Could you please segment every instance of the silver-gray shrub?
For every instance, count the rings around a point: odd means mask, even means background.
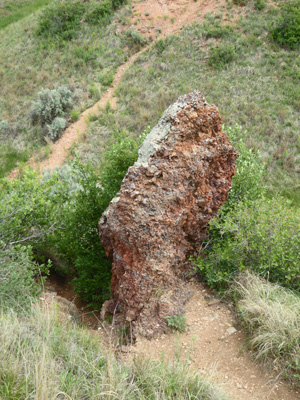
[[[64,118],[73,105],[73,93],[69,89],[64,86],[62,86],[52,90],[48,89],[43,89],[39,92],[37,101],[32,103],[31,114],[31,120],[33,124],[40,123],[44,136],[48,136],[53,140],[58,138],[65,127],[63,124],[63,118],[65,123],[67,122]]]
[[[51,124],[46,124],[46,125],[44,129],[44,134],[54,141],[60,137],[62,133],[66,126],[66,119],[61,117],[56,117]]]

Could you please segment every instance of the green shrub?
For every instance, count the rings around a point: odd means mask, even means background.
[[[238,55],[236,51],[235,45],[228,43],[224,43],[222,42],[221,44],[217,46],[213,46],[210,48],[209,59],[208,61],[209,65],[217,69],[221,69],[222,68],[227,64],[231,62],[236,59]]]
[[[84,165],[77,161],[73,162],[70,171],[60,177],[75,189],[67,202],[62,220],[66,229],[57,231],[52,239],[51,244],[61,255],[74,264],[77,276],[74,280],[75,290],[86,302],[97,306],[110,297],[111,260],[107,259],[105,252],[99,241],[98,228],[98,221],[112,199],[119,189],[127,170],[135,161],[137,157],[137,146],[136,142],[128,138],[122,133],[116,133],[109,150],[105,152],[100,173],[96,173],[90,165]]]
[[[49,270],[44,265],[39,265],[33,261],[33,254],[30,246],[3,247],[3,243],[0,242],[0,306],[3,308],[13,308],[18,311],[28,309],[30,306],[30,298],[38,295],[41,291],[40,280],[41,282],[41,272],[45,273]]]
[[[123,5],[127,3],[127,0],[112,0],[112,5],[114,9],[116,9]]]
[[[272,281],[300,291],[300,275],[299,271],[300,259],[300,216],[298,211],[292,207],[288,201],[281,197],[270,199],[263,197],[251,203],[243,202],[229,212],[221,222],[216,220],[212,221],[211,226],[220,232],[221,240],[215,240],[209,251],[197,260],[198,267],[204,274],[209,285],[217,289],[224,289],[230,280],[240,271],[251,270]]]
[[[257,199],[261,198],[266,192],[266,188],[264,184],[265,166],[261,160],[259,154],[247,148],[244,142],[245,134],[237,124],[234,128],[229,127],[224,130],[227,134],[235,148],[238,150],[239,156],[236,162],[236,173],[233,178],[231,191],[229,193],[227,201],[219,211],[217,219],[212,220],[209,225],[207,236],[202,247],[206,250],[202,252],[196,262],[200,272],[206,277],[208,284],[216,289],[222,290],[226,288],[227,284],[227,278],[229,279],[227,266],[215,263],[210,264],[210,259],[213,255],[216,247],[224,247],[227,240],[231,239],[232,235],[223,229],[223,225],[226,221],[228,214],[234,215],[237,208],[242,204],[253,205]]]
[[[281,9],[281,14],[278,18],[275,24],[271,29],[271,37],[275,40],[280,44],[288,47],[294,50],[300,43],[300,5],[299,0],[289,0],[282,3],[280,7]]]
[[[175,330],[179,332],[184,332],[186,328],[186,319],[185,315],[176,315],[172,316],[168,316],[166,317],[168,326],[169,327],[174,331]]]
[[[92,4],[92,5],[89,9],[86,14],[85,19],[89,24],[96,25],[110,22],[110,17],[113,12],[112,6],[113,8],[112,1],[110,0],[102,0],[101,2]]]
[[[74,122],[78,120],[80,116],[80,112],[75,110],[71,110],[70,113],[71,119],[72,117],[72,121],[74,121]]]
[[[219,38],[227,36],[229,36],[233,33],[233,29],[231,25],[226,25],[224,26],[219,23],[221,22],[206,22],[206,20],[203,24],[204,34],[205,38]]]
[[[85,5],[79,0],[60,2],[56,1],[50,6],[45,9],[40,16],[36,33],[39,36],[41,36],[45,39],[54,38],[60,41],[69,41],[76,35],[80,28],[80,22],[85,11]]]
[[[255,0],[254,3],[255,8],[259,11],[262,11],[266,6],[266,2],[263,0]]]

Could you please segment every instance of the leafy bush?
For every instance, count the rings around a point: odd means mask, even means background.
[[[300,387],[300,381],[299,347],[300,339],[300,297],[291,291],[280,286],[272,284],[252,274],[245,272],[239,276],[233,287],[233,292],[237,301],[238,314],[245,328],[250,334],[250,339],[249,343],[257,358],[263,361],[271,362],[293,385]]]
[[[260,162],[259,155],[246,148],[243,142],[240,128],[236,127],[227,131],[233,143],[239,151],[240,155],[237,161],[237,172],[233,179],[232,189],[229,195],[228,200],[219,212],[218,218],[213,219],[210,223],[207,239],[203,245],[203,250],[196,262],[197,266],[209,285],[215,289],[222,290],[226,289],[229,281],[233,279],[238,272],[246,269],[255,271],[275,282],[299,290],[300,286],[300,276],[299,272],[300,256],[298,249],[300,245],[300,216],[296,209],[290,206],[290,202],[280,197],[272,199],[266,198],[266,189],[263,182],[264,174],[264,165]]]
[[[234,278],[238,271],[251,270],[262,275],[272,281],[300,291],[300,275],[299,271],[300,259],[300,216],[296,209],[292,208],[287,200],[279,197],[270,200],[265,197],[261,198],[251,203],[243,202],[227,214],[222,222],[215,220],[210,224],[221,232],[221,240],[215,241],[204,258],[198,258],[198,267],[204,274],[209,285],[218,289],[224,289],[230,279]]]
[[[30,246],[18,246],[5,248],[0,242],[0,307],[5,308],[15,309],[18,311],[22,310],[23,311],[30,307],[30,303],[29,299],[37,295],[41,292],[41,287],[38,282],[41,281],[41,272],[45,273],[49,270],[44,265],[39,265],[33,261],[33,254]]]
[[[96,25],[102,23],[108,23],[110,19],[111,14],[113,13],[113,8],[112,10],[113,5],[111,0],[102,0],[101,2],[92,4],[92,6],[88,11],[86,14],[85,19],[89,24]]]
[[[137,146],[136,142],[128,138],[122,133],[116,133],[109,150],[105,152],[101,172],[97,174],[89,164],[84,165],[77,161],[73,162],[70,173],[69,183],[75,179],[77,190],[72,191],[72,197],[66,206],[63,219],[65,230],[56,232],[50,244],[55,247],[59,253],[74,264],[77,275],[74,281],[76,291],[86,302],[96,305],[106,300],[110,295],[111,260],[107,259],[105,252],[99,241],[98,230],[98,221],[112,199],[117,192],[127,170],[135,161],[137,157]]]
[[[284,2],[280,6],[281,10],[281,14],[278,18],[275,24],[271,29],[271,34],[272,38],[278,42],[279,44],[284,45],[294,50],[300,43],[300,7],[299,0],[289,0]]]
[[[206,20],[203,24],[204,34],[205,38],[219,38],[227,36],[229,36],[233,33],[233,29],[231,25],[226,25],[224,26],[219,23],[221,22],[206,22]]]
[[[224,232],[223,225],[225,223],[227,216],[230,212],[234,215],[234,210],[238,208],[240,204],[252,204],[258,199],[266,193],[266,188],[263,183],[265,171],[265,165],[261,161],[259,154],[246,147],[244,141],[245,135],[240,126],[236,125],[235,127],[225,129],[225,133],[227,133],[234,147],[238,150],[239,156],[236,162],[236,173],[233,178],[231,191],[230,191],[226,202],[218,213],[218,219],[215,219],[210,222],[206,239],[202,246],[203,250],[196,262],[199,269],[206,277],[207,281],[213,288],[224,289],[227,284],[227,271],[224,266],[224,270],[221,266],[216,267],[215,263],[210,266],[209,261],[210,255],[213,255],[215,246],[221,245],[227,241],[228,232]]]
[[[209,285],[215,289],[222,290],[226,289],[229,281],[233,279],[237,273],[246,269],[254,271],[274,282],[278,282],[283,285],[298,290],[300,289],[300,276],[299,272],[300,258],[299,248],[300,244],[300,216],[298,210],[292,207],[289,201],[279,197],[271,199],[266,198],[266,189],[263,184],[264,166],[260,163],[259,156],[246,148],[242,139],[236,140],[240,133],[239,128],[227,131],[241,154],[237,162],[237,173],[233,180],[233,186],[227,202],[220,211],[218,219],[214,219],[210,222],[208,234],[206,241],[203,245],[203,250],[196,262],[197,266]]]
[[[60,41],[67,41],[71,39],[76,35],[80,28],[80,22],[83,16],[85,9],[85,5],[78,0],[73,1],[55,2],[44,10],[40,18],[36,34],[46,39],[55,38]]]
[[[175,330],[179,332],[184,332],[186,328],[186,320],[185,315],[176,315],[172,316],[168,316],[166,317],[168,326],[169,327],[174,331]]]
[[[45,243],[46,238],[56,230],[62,227],[61,223],[63,211],[63,200],[66,196],[66,192],[62,195],[64,189],[62,186],[60,192],[55,192],[52,188],[57,187],[59,183],[55,174],[46,182],[40,182],[40,178],[35,171],[25,170],[23,175],[12,180],[0,179],[0,301],[2,307],[16,307],[25,309],[29,297],[39,293],[39,286],[37,282],[41,272],[47,272],[47,268],[42,265],[38,266],[33,260],[33,248],[37,248]]]
[[[236,51],[235,45],[228,43],[224,43],[222,42],[221,44],[215,47],[213,46],[210,48],[209,61],[208,60],[209,65],[213,67],[218,69],[222,68],[227,64],[231,62],[236,59],[238,55]]]

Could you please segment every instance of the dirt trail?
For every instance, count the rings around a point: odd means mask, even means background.
[[[279,381],[274,373],[269,373],[260,365],[255,363],[251,357],[251,353],[245,348],[245,336],[238,326],[234,313],[224,304],[209,295],[207,288],[200,284],[194,283],[189,283],[189,289],[193,292],[193,296],[186,307],[186,313],[187,327],[186,332],[179,334],[163,335],[158,339],[151,341],[140,337],[136,343],[128,348],[128,353],[122,353],[122,358],[129,361],[134,357],[140,356],[160,360],[164,354],[164,359],[172,361],[179,357],[183,360],[187,360],[191,368],[201,374],[212,374],[212,380],[220,385],[231,400],[295,400],[300,398],[300,393],[290,390],[286,382]]]
[[[183,359],[188,358],[190,366],[201,374],[214,370],[213,380],[221,384],[232,400],[293,400],[300,399],[299,392],[290,391],[287,383],[277,381],[274,374],[268,374],[261,365],[256,364],[244,347],[245,338],[241,330],[237,327],[234,314],[226,305],[211,299],[208,295],[207,289],[202,285],[194,283],[188,283],[194,294],[186,307],[187,328],[186,332],[179,334],[164,335],[152,342],[139,337],[134,345],[121,349],[120,356],[127,361],[139,355],[159,360],[164,353],[165,359],[174,360],[178,355]],[[221,6],[226,4],[225,0],[208,0],[204,1],[180,0],[141,0],[133,2],[134,16],[132,20],[132,26],[148,38],[156,39],[167,35],[176,33],[186,25],[196,20],[201,20],[207,12],[218,12]],[[118,100],[114,96],[114,91],[120,83],[125,72],[133,63],[141,52],[131,57],[126,63],[118,68],[112,86],[95,105],[82,113],[78,121],[68,127],[61,138],[52,146],[49,158],[38,164],[32,159],[28,162],[41,171],[47,168],[52,170],[57,166],[62,165],[71,147],[88,129],[86,120],[90,114],[98,114],[108,101],[114,109]],[[84,309],[71,288],[67,285],[52,281],[51,284],[57,293],[75,303],[86,316]],[[90,328],[95,329],[104,341],[108,340],[107,333],[110,327],[100,324],[98,312],[95,318],[83,319]],[[241,9],[231,10],[234,19],[240,13]],[[16,169],[9,175],[13,178],[17,173]]]
[[[183,27],[197,20],[201,20],[207,12],[217,12],[222,5],[226,4],[226,0],[220,0],[217,2],[213,0],[200,1],[182,0],[146,0],[142,2],[139,0],[134,0],[133,5],[134,16],[132,19],[132,28],[136,29],[144,36],[154,39],[162,38],[170,34],[178,33]],[[56,166],[61,166],[67,157],[72,146],[87,132],[88,128],[86,121],[89,115],[98,115],[105,106],[107,102],[110,102],[112,108],[116,108],[117,99],[113,93],[121,81],[125,72],[135,61],[139,54],[147,49],[145,49],[135,54],[124,64],[117,69],[112,85],[103,95],[101,99],[90,108],[86,109],[80,116],[78,120],[69,126],[64,132],[62,136],[56,143],[52,144],[48,158],[40,162],[36,162],[36,156],[33,156],[27,163],[42,173],[43,170],[47,169],[52,171]],[[7,176],[11,179],[17,176],[18,172],[18,167]],[[238,9],[232,12],[232,14],[238,14]]]

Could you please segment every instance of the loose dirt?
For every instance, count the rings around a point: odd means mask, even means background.
[[[178,357],[183,361],[187,361],[191,368],[201,374],[208,375],[212,374],[212,380],[220,384],[231,399],[238,400],[295,400],[300,398],[299,393],[289,389],[288,384],[279,380],[274,373],[268,371],[254,361],[253,357],[245,346],[245,336],[239,325],[234,312],[225,304],[220,302],[210,294],[208,289],[197,283],[191,283],[189,289],[194,293],[192,298],[186,306],[186,312],[187,328],[185,333],[164,335],[157,339],[152,341],[143,338],[139,338],[136,343],[128,348],[128,353],[122,353],[122,358],[129,361],[134,357],[140,356],[159,360],[163,356],[165,360],[175,361]]]
[[[100,320],[100,311],[86,307],[78,298],[69,282],[56,275],[52,275],[46,285],[46,292],[42,300],[48,303],[54,300],[56,295],[63,297],[74,303],[77,307],[81,316],[83,325],[93,330],[103,343],[116,351],[124,362],[129,362],[138,357],[156,360],[164,360],[172,362],[186,362],[191,369],[202,375],[210,377],[211,381],[218,384],[228,396],[230,400],[295,400],[300,399],[299,392],[291,390],[287,382],[281,380],[275,372],[256,362],[253,355],[246,347],[246,338],[232,307],[214,296],[210,290],[203,284],[198,282],[190,282],[186,284],[193,295],[186,307],[186,315],[187,327],[184,333],[171,333],[150,341],[139,336],[135,343],[127,346],[121,345],[119,337],[112,324]]]
[[[289,390],[288,384],[277,379],[275,374],[267,371],[260,365],[254,362],[252,357],[245,347],[245,337],[236,320],[234,312],[225,304],[213,298],[206,287],[198,283],[187,283],[194,294],[186,307],[187,328],[185,333],[164,335],[151,342],[143,338],[138,338],[135,344],[128,346],[115,347],[123,360],[129,361],[134,357],[140,356],[155,359],[161,359],[162,355],[168,360],[172,361],[179,358],[187,361],[191,368],[202,374],[213,372],[213,380],[219,383],[233,400],[293,400],[300,399],[299,393]],[[132,26],[145,36],[152,40],[179,32],[184,26],[197,20],[201,20],[207,12],[217,13],[221,6],[226,4],[225,0],[216,1],[168,0],[147,0],[143,1],[133,1],[134,16],[132,20]],[[98,115],[108,102],[115,108],[117,100],[114,93],[127,69],[132,65],[140,53],[133,56],[123,65],[118,68],[111,88],[104,94],[99,102],[82,113],[78,121],[68,127],[61,138],[52,146],[49,158],[37,164],[33,157],[28,163],[42,172],[45,168],[52,170],[57,166],[61,166],[68,155],[71,148],[88,129],[87,120],[91,114]],[[100,312],[87,308],[79,301],[70,284],[52,277],[48,282],[46,288],[48,296],[55,297],[55,293],[75,303],[81,314],[84,324],[95,331],[104,342],[110,341],[109,327],[107,323],[100,322]],[[240,9],[230,10],[234,18],[241,13]],[[11,178],[17,175],[18,169],[9,174]]]

